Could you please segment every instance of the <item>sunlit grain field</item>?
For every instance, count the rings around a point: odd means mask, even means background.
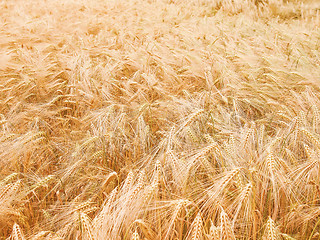
[[[0,5],[0,239],[23,240],[77,239],[82,240],[233,240],[320,239],[320,7],[320,1],[242,0],[1,0]]]

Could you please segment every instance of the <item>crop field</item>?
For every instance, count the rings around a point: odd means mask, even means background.
[[[232,240],[320,240],[320,1],[313,0],[48,0],[0,0],[0,239],[7,240]]]

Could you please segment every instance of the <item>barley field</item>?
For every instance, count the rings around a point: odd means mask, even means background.
[[[320,240],[320,1],[314,0],[39,0],[1,0],[0,5],[0,239],[15,240],[209,240],[295,240]]]

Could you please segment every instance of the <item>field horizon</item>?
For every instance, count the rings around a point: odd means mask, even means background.
[[[13,240],[122,240],[240,240],[320,239],[320,2],[315,0],[125,0],[2,0],[0,6],[0,239]]]

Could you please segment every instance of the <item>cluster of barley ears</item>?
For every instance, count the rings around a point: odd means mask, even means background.
[[[305,239],[312,240],[320,238],[320,53],[320,5],[319,1],[271,0],[95,0],[91,1],[77,0],[1,0],[0,6],[0,239],[25,240],[77,239],[82,240],[129,239],[168,240]]]

